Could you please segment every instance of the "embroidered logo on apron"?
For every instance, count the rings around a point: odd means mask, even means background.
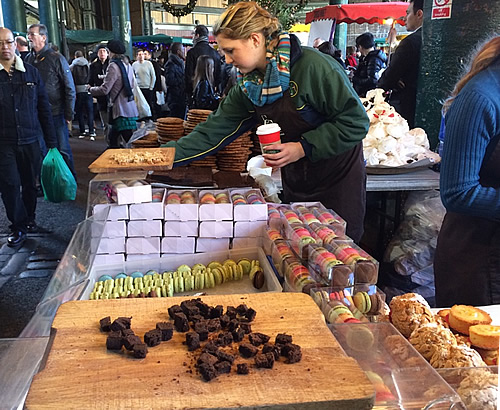
[[[298,93],[298,85],[296,82],[292,81],[290,81],[289,86],[290,97],[295,97]]]

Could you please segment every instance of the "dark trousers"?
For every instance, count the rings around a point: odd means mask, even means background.
[[[133,133],[133,130],[125,130],[119,131],[115,129],[112,125],[109,129],[108,138],[108,143],[109,147],[107,148],[122,148],[122,145],[120,139],[120,135],[125,143],[129,141]]]
[[[92,97],[88,92],[83,92],[81,93],[77,93],[76,96],[75,111],[79,126],[80,134],[84,135],[85,129],[85,119],[87,119],[88,126],[90,135],[95,132],[94,127],[93,101]]]
[[[150,90],[147,88],[141,88],[141,90],[151,110],[153,120],[155,120],[156,119],[155,114],[155,109],[154,107],[156,103],[156,93],[154,90]]]
[[[11,223],[9,228],[13,231],[19,230],[26,233],[26,224],[30,221],[34,221],[37,201],[37,196],[36,179],[38,172],[38,165],[40,162],[40,146],[38,141],[33,143],[22,145],[2,145],[2,161],[0,161],[0,190],[8,219]]]

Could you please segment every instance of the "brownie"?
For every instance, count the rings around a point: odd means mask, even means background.
[[[240,322],[240,329],[243,329],[245,334],[248,334],[252,332],[251,324],[249,323]]]
[[[193,324],[201,321],[205,321],[206,320],[205,317],[200,314],[196,314],[198,315],[193,315],[190,319],[193,323]]]
[[[245,332],[242,328],[238,328],[238,329],[232,332],[233,340],[235,342],[240,342],[244,339],[245,333]]]
[[[264,354],[257,354],[255,357],[255,364],[257,368],[265,368],[272,369],[274,364],[275,358],[273,354],[274,353],[266,353]]]
[[[102,318],[99,323],[100,323],[100,327],[101,331],[105,332],[109,332],[111,329],[111,320],[110,316],[108,316],[103,318]]]
[[[216,306],[211,308],[209,314],[211,319],[212,318],[221,318],[219,317],[223,316],[223,307],[222,305],[218,305]]]
[[[125,329],[121,331],[122,338],[123,336],[124,338],[130,335],[135,335],[135,332],[131,329]]]
[[[241,316],[244,316],[248,310],[248,307],[244,304],[240,304],[236,309],[237,313]]]
[[[214,355],[216,355],[219,350],[219,348],[217,344],[213,341],[209,341],[202,349],[202,352],[207,353]]]
[[[207,322],[207,327],[209,332],[215,332],[221,329],[220,321],[219,318],[215,318],[213,319],[209,319]]]
[[[281,355],[285,357],[287,359],[286,363],[292,364],[300,361],[302,357],[301,349],[299,345],[298,345],[290,343],[283,345],[281,349]]]
[[[149,331],[144,334],[144,341],[149,347],[153,347],[158,345],[161,343],[162,339],[162,334],[161,330],[157,329],[154,329]]]
[[[181,308],[184,313],[189,319],[195,316],[200,316],[200,311],[198,307],[196,305],[183,302],[181,304]]]
[[[195,332],[199,335],[199,339],[200,341],[204,341],[208,339],[208,331],[207,324],[205,320],[201,320],[203,321],[196,322],[193,327]]]
[[[228,306],[226,309],[226,315],[229,316],[230,319],[235,319],[237,315],[237,313],[236,308],[232,306]]]
[[[228,315],[224,314],[219,318],[221,326],[223,329],[227,327],[231,319],[230,319]]]
[[[106,340],[106,348],[109,350],[121,350],[121,349],[123,345],[123,341],[121,335],[122,334],[109,334]]]
[[[187,318],[185,314],[181,312],[182,313],[175,313],[174,316],[174,325],[177,331],[180,332],[185,332],[189,331],[189,323]]]
[[[213,365],[219,361],[219,359],[215,356],[211,354],[207,353],[202,353],[198,359],[197,362],[198,365],[200,365],[204,363]]]
[[[145,358],[148,352],[148,350],[145,344],[143,343],[138,343],[140,344],[135,344],[133,348],[133,354],[135,358]]]
[[[256,332],[249,334],[249,340],[251,344],[255,346],[259,346],[268,342],[270,338],[270,337],[264,334]]]
[[[124,347],[131,352],[136,344],[141,344],[143,343],[141,339],[137,335],[133,334],[130,334],[122,338]]]
[[[226,361],[232,364],[234,361],[235,360],[235,356],[229,353],[225,352],[221,350],[218,350],[216,353],[217,358],[221,361]]]
[[[247,364],[245,363],[240,363],[242,364],[237,364],[237,374],[240,374],[244,375],[249,374],[249,368]]]
[[[225,331],[227,332],[223,332],[218,335],[219,342],[221,346],[226,346],[230,345],[233,341],[233,337],[231,333],[232,332]]]
[[[202,377],[205,381],[209,381],[217,377],[217,371],[214,366],[214,365],[207,363],[201,363],[198,369]]]
[[[193,300],[195,304],[198,308],[200,312],[200,314],[206,318],[209,318],[210,306],[205,303],[199,298],[195,299],[193,299]]]
[[[277,334],[275,340],[275,344],[279,344],[283,345],[285,344],[292,343],[292,337],[291,335],[283,334]]]
[[[231,363],[227,361],[223,361],[216,363],[214,366],[216,370],[218,375],[226,373],[230,373],[231,369]]]
[[[264,344],[264,345],[262,349],[262,353],[273,353],[275,360],[278,360],[281,354],[281,349],[280,345],[275,345],[268,343]]]
[[[227,326],[227,330],[232,332],[233,331],[237,329],[239,327],[240,323],[237,319],[231,319]]]
[[[162,335],[162,341],[166,341],[170,340],[173,336],[173,326],[171,323],[167,322],[158,322],[156,325],[156,329],[160,330]]]
[[[130,329],[131,325],[131,317],[120,317],[113,321],[110,327],[110,330],[115,331],[121,331],[125,329]]]
[[[193,351],[199,348],[200,346],[200,337],[198,333],[194,332],[189,332],[187,333],[186,334],[186,344],[188,348],[189,351]]]
[[[175,318],[175,314],[178,313],[182,313],[182,310],[180,306],[178,305],[174,305],[168,308],[168,313],[170,318],[173,319]]]
[[[250,358],[255,356],[258,352],[258,348],[248,343],[241,343],[238,349],[241,355],[246,358]]]
[[[244,317],[250,322],[252,322],[255,318],[257,312],[252,308],[249,308],[245,314]]]

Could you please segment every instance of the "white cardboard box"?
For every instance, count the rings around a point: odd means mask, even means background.
[[[196,252],[200,253],[207,252],[217,252],[227,250],[229,249],[229,238],[197,238],[196,243]]]
[[[199,204],[199,217],[200,221],[209,220],[216,221],[229,220],[233,220],[233,203],[228,203],[226,204]],[[223,192],[227,193],[230,202],[230,193],[226,190],[201,190],[199,193],[200,201],[205,193],[213,193],[215,197],[219,193]]]
[[[267,221],[255,221],[251,222],[247,221],[238,221],[234,223],[234,237],[244,238],[245,237],[260,237],[264,234],[264,230],[267,225]]]
[[[99,212],[103,211],[109,207],[109,211],[107,219],[108,221],[127,220],[129,219],[129,214],[128,205],[108,204],[95,204],[93,208],[93,213],[94,215]]]
[[[262,245],[262,237],[237,238],[236,237],[232,239],[232,249],[251,248],[257,247],[261,247]]]
[[[125,237],[109,238],[104,238],[106,237],[98,238],[91,238],[91,249],[92,253],[103,254],[117,254],[125,252]]]
[[[257,194],[259,198],[262,202],[262,204],[239,204],[234,206],[233,213],[234,213],[233,217],[234,221],[267,221],[268,215],[267,205],[265,200],[258,189],[253,189],[249,188],[247,189],[234,189],[230,191],[231,198],[233,194],[242,194],[246,198],[249,194],[253,193]]]
[[[194,253],[195,249],[195,237],[164,237],[161,241],[161,252],[164,253],[174,254],[185,253]]]
[[[93,266],[107,265],[110,264],[121,263],[125,261],[125,256],[122,252],[118,254],[101,254],[95,255],[94,261],[93,262]]]
[[[123,220],[119,221],[106,221],[102,228],[102,223],[92,223],[92,237],[102,237],[111,238],[126,237],[126,222]],[[101,229],[103,229],[102,232],[101,234]]]
[[[165,191],[164,189],[160,190],[154,189],[153,194],[161,191],[162,195],[162,200],[157,202],[153,202],[136,204],[130,204],[130,220],[160,220],[164,218],[164,209]]]
[[[164,224],[164,237],[198,237],[198,221],[166,221]]]
[[[137,186],[129,186],[118,188],[116,190],[116,201],[118,205],[131,204],[144,203],[152,201],[152,187],[148,184]]]
[[[199,237],[208,238],[229,238],[233,237],[233,221],[201,221],[199,227]]]
[[[127,237],[162,237],[162,221],[158,220],[145,220],[135,221],[130,220],[127,225]]]
[[[154,254],[152,253],[160,254],[160,237],[138,237],[136,238],[127,238],[126,243],[126,250],[127,254]]]
[[[132,261],[143,260],[156,259],[160,257],[161,256],[157,253],[152,253],[154,254],[127,254],[126,257],[126,261]]]
[[[170,221],[198,221],[198,208],[199,208],[197,190],[188,190],[194,193],[196,204],[166,204],[164,211],[164,219]],[[186,191],[186,189],[182,190],[169,190],[166,194],[166,198],[171,193],[178,193],[180,197],[182,193]]]

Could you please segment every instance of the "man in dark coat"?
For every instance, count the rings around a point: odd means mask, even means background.
[[[402,40],[391,59],[388,67],[382,75],[377,86],[386,90],[392,90],[390,102],[401,116],[407,120],[410,128],[414,128],[418,74],[419,76],[421,45],[422,47],[422,38],[421,27],[423,23],[423,0],[412,0],[409,4],[406,17],[406,25],[408,31],[414,31],[413,33]]]
[[[202,25],[195,26],[193,41],[194,47],[188,51],[186,58],[185,69],[185,90],[187,98],[191,97],[193,90],[193,82],[197,60],[200,55],[207,55],[213,59],[214,63],[214,84],[218,87],[221,82],[221,67],[220,56],[217,51],[210,46],[208,39],[208,30],[206,26]]]
[[[102,85],[104,80],[109,63],[109,52],[105,45],[99,45],[97,52],[97,58],[92,62],[90,66],[89,85],[93,87],[98,87]],[[100,114],[101,123],[104,128],[108,126],[108,112],[107,96],[100,96],[95,98],[97,99],[98,110]]]
[[[354,89],[355,89],[359,96],[364,97],[367,91],[377,88],[377,81],[379,80],[380,72],[386,65],[387,58],[384,52],[375,48],[374,36],[367,31],[356,38],[356,44],[362,56],[352,79]]]
[[[184,75],[183,47],[181,43],[177,42],[172,44],[167,62],[164,67],[166,84],[168,88],[167,91],[167,102],[170,112],[171,117],[185,118],[186,110],[186,101]]]

